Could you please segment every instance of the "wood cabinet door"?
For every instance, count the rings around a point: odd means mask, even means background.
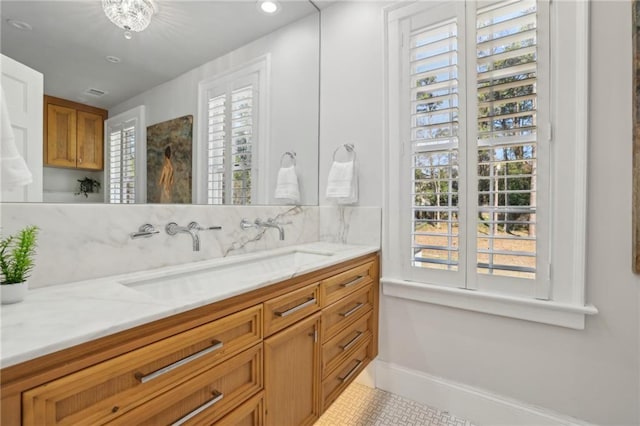
[[[103,170],[103,127],[104,123],[102,115],[92,113],[83,111],[77,111],[77,168],[96,170]]]
[[[47,165],[63,167],[76,167],[76,154],[77,150],[76,139],[76,110],[72,108],[51,104],[47,104],[47,118],[45,156],[44,163]]]
[[[310,317],[295,324],[264,341],[265,355],[266,425],[281,426],[312,425],[319,416],[319,407],[320,343],[318,334],[320,330],[320,313],[316,313]]]

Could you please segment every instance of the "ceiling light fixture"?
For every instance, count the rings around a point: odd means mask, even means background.
[[[132,39],[132,32],[140,32],[147,28],[151,21],[151,19],[156,10],[155,3],[151,0],[102,0],[102,6],[106,16],[117,26],[125,30],[124,36],[128,39]]]
[[[111,63],[120,63],[121,61],[121,59],[119,57],[110,55],[105,57],[105,60]]]
[[[276,0],[260,0],[257,4],[259,10],[266,14],[272,15],[277,13],[280,11],[281,7],[280,3]]]

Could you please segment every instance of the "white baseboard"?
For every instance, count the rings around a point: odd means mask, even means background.
[[[375,373],[376,387],[411,400],[448,412],[455,416],[469,420],[476,424],[483,426],[594,426],[592,424],[499,395],[417,371],[408,369],[385,361],[375,360]]]

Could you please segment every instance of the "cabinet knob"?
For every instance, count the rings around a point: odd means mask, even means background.
[[[79,161],[79,163],[82,163],[82,159],[80,156]]]

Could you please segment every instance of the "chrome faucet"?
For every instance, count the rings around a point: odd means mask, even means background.
[[[171,222],[166,225],[165,230],[169,235],[175,235],[179,233],[187,233],[191,235],[193,244],[193,251],[200,251],[200,240],[198,231],[203,230],[219,230],[223,228],[220,226],[202,227],[196,222],[190,222],[187,227],[179,226],[176,222]]]
[[[255,221],[255,225],[258,227],[267,227],[274,228],[278,229],[279,233],[279,238],[281,241],[285,239],[285,236],[284,229],[281,224],[277,223],[275,220],[270,218],[265,222],[258,218]]]

